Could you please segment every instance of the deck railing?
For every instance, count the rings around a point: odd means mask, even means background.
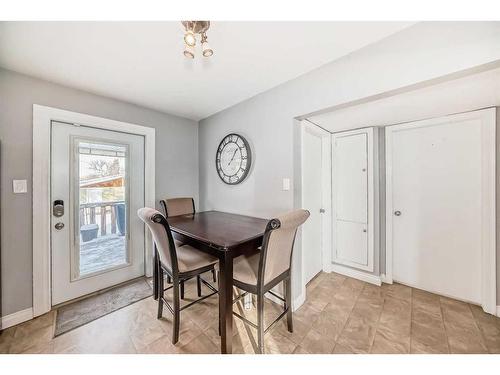
[[[105,235],[107,232],[107,218],[110,217],[110,225],[111,233],[114,234],[117,232],[117,205],[126,203],[123,201],[114,201],[110,202],[106,202],[90,203],[80,204],[80,226],[91,224],[96,224],[96,216],[99,217],[100,223],[97,223],[99,226],[101,235]]]

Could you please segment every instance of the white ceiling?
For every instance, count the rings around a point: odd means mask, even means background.
[[[214,56],[207,59],[198,54],[194,61],[183,57],[183,30],[180,22],[0,22],[0,66],[12,70],[83,90],[189,118],[199,120],[383,38],[413,24],[406,22],[213,22],[208,34],[210,44],[214,50]]]

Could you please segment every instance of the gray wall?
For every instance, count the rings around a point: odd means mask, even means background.
[[[292,208],[297,201],[293,191],[281,191],[281,179],[287,176],[297,181],[293,174],[300,170],[294,163],[297,159],[298,143],[293,118],[331,107],[429,80],[500,59],[500,22],[432,22],[418,24],[390,37],[227,109],[201,121],[199,129],[200,159],[200,200],[203,209],[219,209],[269,217]],[[214,167],[215,150],[222,137],[229,132],[238,132],[246,136],[251,145],[254,157],[253,168],[245,182],[235,186],[227,186],[220,181]],[[300,282],[297,277],[293,282],[295,295],[300,289]],[[297,254],[295,260],[302,255]]]
[[[135,105],[72,89],[5,70],[0,69],[0,140],[1,202],[2,300],[3,316],[28,308],[32,306],[32,194],[31,188],[32,176],[32,104],[39,104],[156,128],[156,192],[157,200],[169,196],[193,196],[198,202],[198,122],[147,109]],[[28,194],[12,194],[12,179],[28,179]]]

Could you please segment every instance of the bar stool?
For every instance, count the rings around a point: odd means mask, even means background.
[[[219,292],[211,285],[200,277],[201,274],[214,269],[218,259],[208,254],[202,252],[188,245],[176,247],[170,228],[166,219],[159,211],[146,207],[138,210],[137,213],[140,218],[148,227],[152,234],[155,247],[154,274],[154,293],[158,300],[158,320],[162,317],[164,304],[173,315],[173,320],[174,328],[172,338],[172,344],[177,343],[179,338],[180,318],[180,312],[196,303],[201,301]],[[180,288],[183,282],[195,276],[213,292],[205,296],[201,297],[201,287],[198,291],[200,298],[187,304],[181,308],[180,303]],[[170,305],[164,296],[164,291],[168,290],[173,288],[173,306]],[[164,276],[165,272],[172,280],[172,285],[165,289],[164,286]]]
[[[190,197],[182,197],[180,198],[169,198],[171,199],[160,200],[160,204],[162,205],[164,212],[166,218],[171,217],[183,215],[191,215],[196,212],[195,207],[194,199]],[[197,277],[197,284],[198,296],[200,296],[201,285],[201,281],[199,277]],[[184,299],[184,281],[181,284],[181,299]],[[174,239],[175,244],[179,247],[183,245],[183,243],[179,241]],[[216,282],[216,273],[217,272],[213,271],[213,281]],[[167,275],[167,282],[171,283],[170,277]]]
[[[300,209],[277,217],[269,221],[266,228],[261,251],[250,255],[243,255],[234,259],[233,272],[233,285],[244,291],[232,302],[235,303],[244,297],[249,293],[257,295],[257,323],[252,322],[243,316],[233,311],[234,315],[257,330],[258,353],[264,353],[264,335],[281,319],[286,315],[288,332],[293,332],[293,325],[291,305],[291,267],[294,243],[298,227],[304,223],[310,215],[309,211]],[[283,312],[265,329],[264,324],[264,296],[267,292],[283,302],[284,306]],[[278,295],[271,290],[282,281],[284,283],[285,299]]]

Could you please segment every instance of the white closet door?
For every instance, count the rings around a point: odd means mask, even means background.
[[[303,189],[303,208],[309,210],[311,214],[309,218],[303,226],[302,231],[302,238],[304,257],[304,269],[305,283],[307,283],[323,269],[322,256],[322,239],[323,235],[322,224],[323,219],[320,210],[322,206],[323,199],[322,194],[322,180],[323,176],[322,159],[323,135],[318,131],[314,125],[305,124],[302,129],[303,149],[302,147]]]
[[[368,265],[368,248],[366,228],[366,224],[362,223],[349,222],[338,220],[336,221],[336,229],[337,260],[341,262],[349,262],[350,264],[361,265]]]
[[[332,186],[334,217],[333,224],[334,228],[333,233],[334,252],[333,257],[334,262],[366,271],[373,272],[374,256],[374,185],[373,128],[366,128],[353,131],[339,133],[332,135],[332,147],[333,165]]]
[[[422,289],[475,303],[484,303],[483,291],[484,277],[488,275],[491,261],[494,257],[494,252],[489,227],[494,226],[494,182],[495,134],[494,110],[484,110],[388,127],[387,136],[387,190],[388,260],[392,259],[394,280]]]
[[[337,137],[335,141],[335,148],[334,163],[336,170],[335,176],[337,177],[336,185],[337,189],[335,204],[337,208],[336,213],[336,219],[344,221],[362,223],[367,223],[367,208],[368,200],[367,177],[367,133],[349,135]]]

